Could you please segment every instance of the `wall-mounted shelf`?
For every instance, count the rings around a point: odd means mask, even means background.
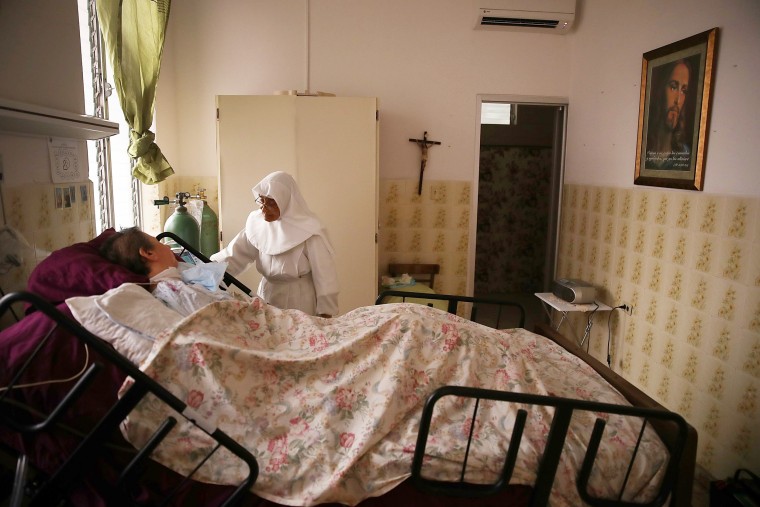
[[[120,133],[118,123],[91,116],[77,114],[36,105],[23,103],[0,98],[0,131],[10,133],[58,137],[87,140],[97,140]]]

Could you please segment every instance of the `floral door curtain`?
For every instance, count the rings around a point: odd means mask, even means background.
[[[153,120],[155,95],[171,0],[96,0],[97,13],[108,54],[113,66],[116,91],[126,120],[130,126],[130,142],[127,153],[137,161],[132,172],[134,177],[147,184],[154,184],[162,181],[175,173],[155,142],[155,134],[149,130]]]

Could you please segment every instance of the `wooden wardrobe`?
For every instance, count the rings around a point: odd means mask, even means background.
[[[296,180],[309,206],[324,222],[335,250],[340,287],[339,304],[341,314],[360,306],[372,305],[377,293],[378,163],[378,122],[376,98],[281,95],[263,96],[217,96],[217,146],[219,182],[220,234],[223,247],[243,228],[248,214],[256,207],[251,188],[272,171],[281,170],[290,173]],[[257,288],[260,276],[253,266],[239,278],[253,290]]]

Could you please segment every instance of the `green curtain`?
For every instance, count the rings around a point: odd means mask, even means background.
[[[114,72],[115,86],[125,118],[130,126],[130,142],[127,153],[136,161],[133,171],[134,177],[147,184],[155,184],[175,173],[155,142],[155,134],[149,130],[153,120],[155,96],[171,0],[96,0],[97,14],[108,53]]]

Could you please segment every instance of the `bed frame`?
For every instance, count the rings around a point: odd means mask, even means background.
[[[653,425],[658,434],[668,447],[676,445],[683,439],[683,448],[676,460],[677,464],[670,505],[687,507],[691,506],[696,463],[698,436],[696,429],[687,423],[685,427],[685,435],[680,434],[684,428],[674,426],[663,421],[655,420]],[[545,323],[536,323],[534,332],[550,339],[587,363],[615,388],[633,405],[637,407],[666,411],[664,407],[590,354],[577,343],[566,337]],[[676,456],[672,450],[671,455]]]
[[[22,453],[18,455],[14,482],[9,507],[19,507],[23,505],[46,506],[57,505],[65,496],[67,489],[89,465],[94,464],[99,453],[109,452],[106,444],[135,406],[150,393],[218,442],[211,453],[200,461],[195,472],[218,450],[224,448],[246,463],[249,471],[247,477],[230,492],[224,506],[236,505],[255,482],[258,474],[258,464],[252,454],[222,431],[207,423],[187,405],[149,377],[105,342],[82,327],[75,321],[66,317],[49,303],[29,292],[15,292],[0,299],[0,316],[16,302],[27,303],[50,318],[54,325],[46,337],[37,346],[22,368],[15,372],[10,385],[0,393],[0,424],[24,437],[36,436],[50,431],[60,417],[85,391],[92,384],[101,380],[98,376],[104,365],[94,361],[56,407],[42,419],[31,418],[13,402],[12,394],[26,370],[58,327],[74,335],[112,365],[134,380],[134,384],[111,407],[103,410],[104,416],[89,432],[74,451],[52,475],[42,480],[29,481],[31,469],[28,457]],[[146,446],[136,452],[134,456],[124,467],[114,486],[114,501],[121,503],[128,492],[140,478],[150,455],[177,423],[177,419],[169,416],[155,433]],[[169,491],[164,500],[168,505],[181,489],[181,483],[175,491]]]
[[[534,485],[530,488],[510,486],[510,491],[519,490],[518,504],[536,506],[547,504],[569,422],[572,412],[582,410],[627,414],[643,418],[642,428],[651,423],[668,448],[671,458],[657,498],[646,505],[664,505],[689,506],[696,458],[696,431],[677,414],[668,411],[548,326],[538,325],[536,332],[548,337],[592,366],[632,403],[631,407],[560,398],[450,386],[443,387],[430,396],[424,409],[413,460],[412,477],[382,497],[371,498],[361,504],[371,506],[402,505],[414,496],[413,504],[423,503],[438,506],[463,505],[458,497],[475,497],[471,505],[497,505],[506,489],[512,469],[523,423],[518,421],[505,460],[504,473],[496,483],[488,485],[466,483],[467,456],[462,464],[462,474],[459,481],[443,482],[425,476],[424,454],[433,408],[440,399],[450,396],[476,399],[473,421],[481,400],[548,405],[556,408],[547,444]],[[276,504],[254,497],[248,491],[256,480],[258,469],[256,458],[217,428],[210,427],[184,403],[144,374],[109,345],[87,331],[57,308],[31,293],[13,293],[0,300],[0,316],[15,302],[29,303],[56,323],[54,327],[72,335],[92,349],[97,359],[55,409],[41,421],[13,405],[12,390],[0,391],[0,432],[15,432],[23,440],[42,436],[57,428],[61,414],[96,382],[99,370],[117,368],[136,382],[110,410],[103,409],[104,416],[54,474],[37,474],[22,451],[18,456],[9,505],[55,505],[51,499],[65,497],[67,488],[78,481],[84,473],[98,473],[96,453],[105,451],[104,463],[109,463],[109,450],[104,444],[116,434],[120,437],[118,425],[141,398],[151,393],[219,442],[217,448],[225,448],[249,465],[250,474],[241,484],[231,487],[214,486],[227,497],[221,505],[237,505],[245,500],[245,505],[272,506]],[[112,505],[124,505],[125,492],[151,476],[151,471],[172,472],[149,459],[150,452],[176,421],[169,419],[157,433],[154,441],[138,451],[117,474]],[[503,304],[509,313],[518,315],[520,325],[524,324],[525,312],[519,304],[486,298],[387,291],[384,295],[447,300],[450,313],[456,313],[460,303],[468,304],[473,318],[483,305]],[[597,443],[605,423],[598,419],[577,484],[579,493],[589,505],[611,506],[642,505],[626,503],[618,499],[597,499],[588,494],[585,485],[592,467]],[[184,505],[192,488],[199,485],[196,481],[181,478],[168,491],[167,505]],[[248,288],[231,278],[224,281],[248,293]],[[194,255],[203,261],[206,257],[183,244]],[[21,372],[14,372],[13,383],[21,377]],[[172,503],[172,496],[185,498]],[[493,327],[504,327],[497,319]],[[55,333],[52,328],[45,340]]]
[[[472,297],[460,295],[456,295],[401,291],[397,290],[385,290],[380,293],[376,299],[375,304],[382,304],[388,302],[390,298],[395,298],[401,302],[413,302],[417,303],[431,301],[427,306],[433,306],[432,301],[446,301],[447,312],[462,316],[470,320],[493,328],[500,329],[519,327],[524,327],[526,319],[526,311],[522,304],[501,298],[483,297]]]
[[[697,450],[697,431],[679,415],[668,410],[587,352],[576,343],[564,336],[547,324],[535,323],[534,332],[550,339],[588,364],[613,386],[635,407],[634,411],[647,418],[670,451],[671,457],[667,473],[669,485],[658,497],[654,504],[663,505],[670,494],[670,505],[687,507],[691,505]],[[505,475],[498,483],[481,488],[463,483],[440,484],[420,477],[421,454],[425,449],[421,446],[432,411],[432,407],[443,395],[454,395],[472,398],[551,405],[558,409],[551,427],[566,428],[566,420],[574,410],[593,410],[578,400],[565,400],[549,397],[540,397],[516,393],[497,392],[447,387],[432,395],[425,409],[415,456],[413,478],[416,484],[427,490],[457,494],[461,491],[483,490],[486,494],[498,491],[509,476],[509,467],[505,465]],[[461,315],[468,310],[459,306],[463,303],[470,306],[470,319],[498,329],[509,327],[524,327],[525,309],[518,303],[494,298],[408,292],[388,290],[379,294],[375,304],[382,304],[387,297],[394,297],[418,301],[426,299],[446,300],[449,313]],[[550,471],[550,478],[539,476],[531,505],[543,505],[551,487],[551,481],[547,485],[543,482],[553,480],[557,462],[565,432],[558,430],[549,436],[558,440],[549,444],[552,448],[547,450],[541,466]],[[579,492],[584,500],[591,505],[619,505],[607,501],[588,498],[585,488],[589,463],[585,462],[579,478]],[[478,308],[486,309],[492,314],[496,306],[496,318],[485,322],[478,318]],[[518,317],[517,326],[507,325],[501,320],[503,315],[514,315],[516,311]],[[610,405],[605,407],[598,407],[600,412],[616,413],[621,407]],[[590,453],[586,458],[594,460]]]
[[[180,247],[180,251],[174,253],[187,262],[186,254],[205,263],[211,262],[210,258],[202,253],[176,234],[167,231],[159,234],[156,237],[159,241],[168,240],[175,243]],[[254,295],[251,289],[229,273],[225,272],[223,281],[228,287],[233,286],[240,290],[245,294],[250,296]]]

